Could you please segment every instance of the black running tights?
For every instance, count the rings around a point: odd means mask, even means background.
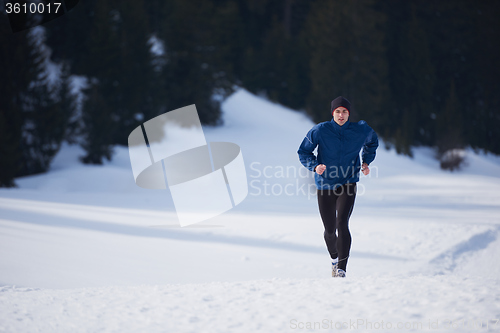
[[[317,190],[319,210],[325,228],[324,237],[326,245],[332,259],[339,257],[338,267],[346,271],[347,262],[351,245],[351,237],[348,225],[349,218],[352,212],[355,200],[356,192],[356,183],[350,183],[338,187],[334,190]]]

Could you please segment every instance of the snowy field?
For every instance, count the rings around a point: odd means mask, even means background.
[[[18,189],[0,189],[0,332],[322,332],[342,330],[373,331],[500,332],[500,158],[465,150],[467,165],[459,172],[442,172],[430,149],[417,148],[413,160],[380,146],[370,176],[361,178],[356,204],[350,222],[353,241],[346,279],[333,279],[315,196],[312,174],[300,165],[296,152],[303,138],[313,123],[302,114],[271,103],[240,90],[223,103],[225,126],[203,128],[208,141],[234,142],[241,147],[249,183],[249,194],[243,203],[226,213],[198,224],[180,228],[169,190],[145,190],[134,184],[127,147],[116,147],[113,161],[101,166],[81,165],[77,159],[84,153],[77,146],[65,146],[56,157],[49,173],[17,179]]]

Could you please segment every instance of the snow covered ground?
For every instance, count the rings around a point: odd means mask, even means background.
[[[66,145],[57,156],[49,173],[17,179],[18,189],[0,189],[0,332],[274,332],[355,330],[366,331],[500,332],[500,157],[466,151],[467,165],[461,172],[442,172],[430,149],[417,148],[413,160],[380,147],[370,175],[361,179],[355,208],[350,222],[353,241],[346,279],[331,279],[329,258],[323,241],[312,176],[299,163],[296,152],[301,141],[313,123],[302,114],[271,103],[240,90],[223,103],[225,126],[203,128],[208,141],[236,142],[242,149],[249,183],[249,194],[245,201],[231,211],[201,223],[180,228],[168,190],[148,190],[137,187],[133,180],[127,147],[116,147],[114,160],[102,166],[86,166],[79,163],[80,148]]]

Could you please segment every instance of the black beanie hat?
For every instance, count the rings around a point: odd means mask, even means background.
[[[339,107],[345,107],[350,113],[351,104],[347,99],[341,96],[340,96],[336,98],[331,102],[331,112],[333,113],[334,110]]]

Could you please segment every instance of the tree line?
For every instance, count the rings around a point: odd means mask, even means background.
[[[398,152],[411,155],[411,146],[434,146],[441,158],[454,149],[468,146],[500,154],[499,126],[500,122],[500,19],[500,5],[494,0],[425,1],[421,0],[155,0],[142,1],[122,0],[87,0],[81,2],[69,13],[44,25],[45,44],[51,51],[50,60],[59,66],[59,80],[51,84],[44,70],[46,54],[33,31],[10,32],[5,14],[0,14],[0,87],[0,186],[14,186],[14,177],[45,172],[63,140],[80,144],[85,152],[81,162],[97,164],[112,158],[112,146],[127,144],[128,134],[139,124],[161,113],[195,103],[203,124],[217,125],[221,123],[220,103],[237,85],[294,109],[304,110],[317,122],[330,120],[329,106],[331,99],[341,95],[351,100],[353,107],[351,116],[354,120],[365,119],[380,135],[389,146],[394,146]],[[83,99],[75,99],[74,77],[84,78]]]

